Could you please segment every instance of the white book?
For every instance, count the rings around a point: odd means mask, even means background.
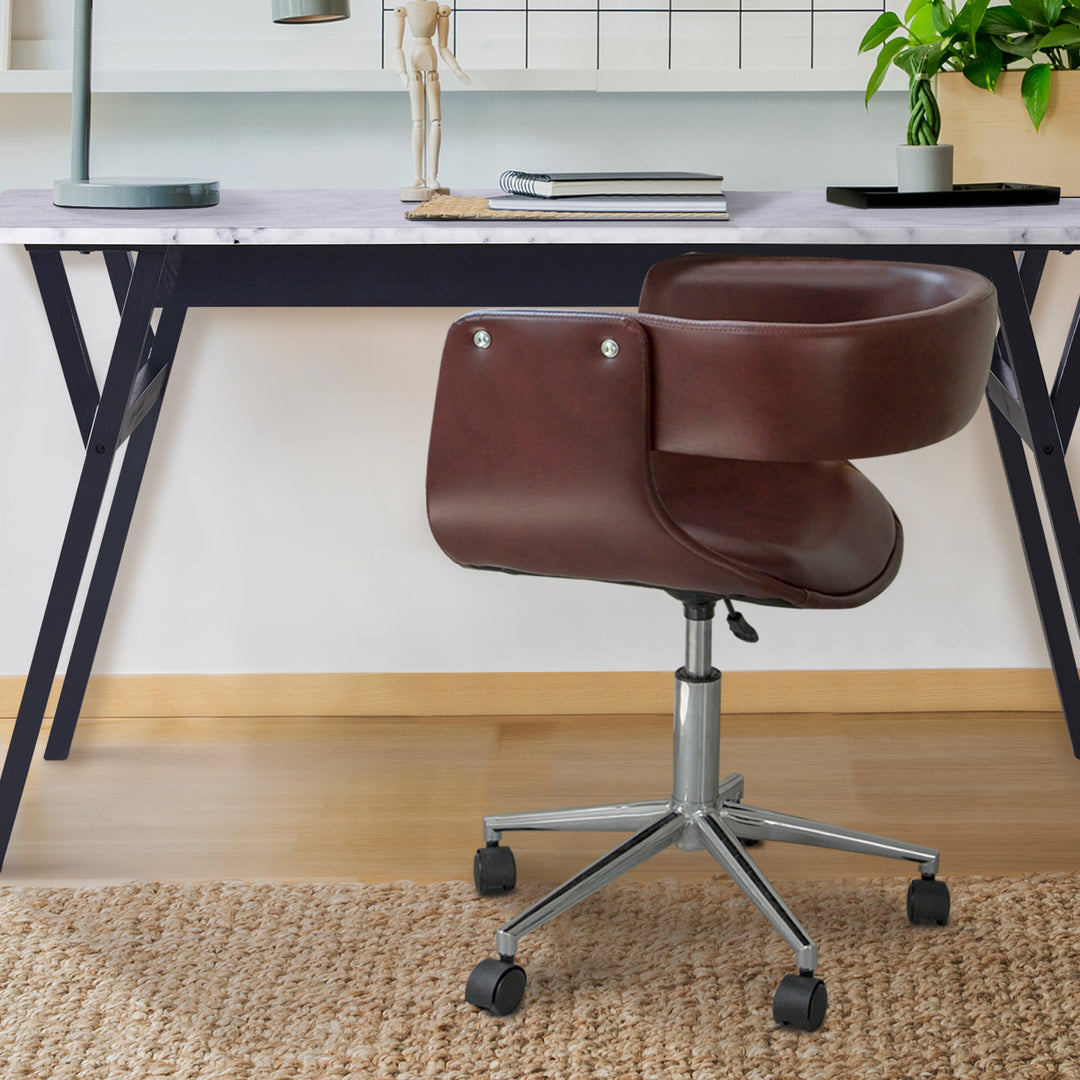
[[[501,173],[499,185],[507,194],[537,197],[555,197],[589,195],[718,195],[722,193],[722,176],[712,174],[688,172],[551,173],[545,174],[509,170]]]
[[[638,213],[645,212],[685,213],[702,212],[710,215],[726,212],[726,200],[724,196],[653,196],[631,195],[567,197],[551,198],[505,195],[488,198],[489,209],[555,212]]]

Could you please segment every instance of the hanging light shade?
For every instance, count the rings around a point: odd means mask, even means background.
[[[272,0],[273,20],[277,23],[298,23],[334,21],[350,18],[349,0]]]

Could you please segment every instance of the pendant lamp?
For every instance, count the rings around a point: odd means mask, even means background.
[[[273,0],[273,18],[275,23],[301,23],[335,21],[350,18],[349,0]]]

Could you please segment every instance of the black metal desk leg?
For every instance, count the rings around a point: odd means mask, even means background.
[[[65,676],[45,752],[46,759],[62,759],[68,756],[143,477],[173,359],[187,309],[175,305],[163,311],[151,351],[137,378],[128,412],[141,411],[148,396],[152,399],[142,418],[130,421],[134,428],[129,440]]]
[[[144,418],[125,422],[124,431],[138,428],[128,445],[104,534],[63,683],[44,756],[48,759],[65,759],[68,755],[114,584],[159,412],[160,402],[186,309],[172,308],[162,312],[162,322],[175,325],[175,335],[158,345],[153,331],[147,331],[143,355],[131,394],[140,405],[137,415]],[[135,264],[129,252],[116,250],[102,252],[118,308],[122,315]],[[141,407],[141,399],[156,375],[165,372],[159,387],[155,387],[155,400],[149,410]],[[128,414],[134,416],[136,410],[129,399]]]
[[[1066,719],[1080,717],[1080,679],[1041,518],[1031,481],[1027,458],[1021,438],[993,403],[989,402],[990,412],[1020,534],[1021,541],[1059,696]],[[1078,755],[1075,734],[1070,724],[1074,748]]]
[[[28,252],[78,425],[83,445],[87,442],[100,398],[96,380],[65,270],[61,253],[57,250],[28,247]]]
[[[1064,446],[1067,449],[1080,409],[1080,301],[1074,311],[1058,371],[1051,394],[1051,398]]]
[[[1007,251],[990,255],[991,275],[998,292],[1001,327],[999,339],[1005,359],[1013,375],[1045,501],[1073,613],[1080,614],[1080,520],[1065,463],[1063,445],[1029,317],[1027,301],[1015,261]],[[1050,584],[1037,582],[1047,576],[1042,564],[1049,566],[1049,556],[1038,553],[1046,547],[1026,461],[1022,470],[1014,458],[1022,452],[1014,433],[1003,433],[1011,437],[999,441],[1037,597],[1074,753],[1080,758],[1080,708],[1075,661],[1064,620],[1056,617],[1054,606],[1060,611],[1060,598],[1050,602]],[[1000,428],[1001,417],[993,410],[996,431]]]
[[[151,371],[142,394],[153,393],[154,400],[130,436],[67,668],[45,751],[46,760],[64,759],[68,756],[115,582],[153,438],[169,373],[180,335],[186,309],[174,306],[163,311],[154,343],[146,364]]]
[[[1028,311],[1032,310],[1045,268],[1048,256],[1047,250],[1032,249],[1020,252],[1017,262],[1017,268]]]
[[[6,853],[74,605],[113,460],[121,435],[154,308],[167,301],[179,266],[180,253],[174,248],[147,250],[139,255],[121,319],[108,371],[87,446],[79,482],[21,702],[0,779],[0,866]]]

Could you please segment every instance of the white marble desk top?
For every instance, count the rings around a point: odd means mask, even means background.
[[[506,221],[414,222],[403,219],[406,208],[393,190],[225,190],[217,207],[183,210],[142,210],[66,209],[53,206],[49,190],[11,190],[0,193],[0,243],[81,246],[210,245],[611,244],[913,244],[1080,247],[1080,198],[1062,200],[1058,205],[944,209],[858,210],[826,202],[825,191],[728,192],[729,222],[617,221]]]

